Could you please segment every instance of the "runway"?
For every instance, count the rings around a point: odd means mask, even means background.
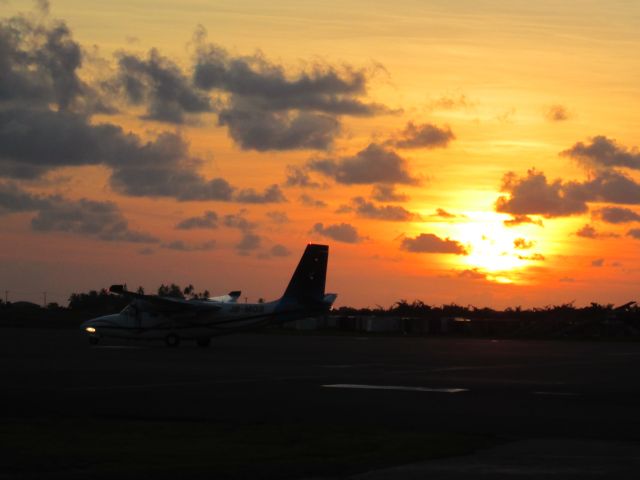
[[[449,338],[383,337],[277,334],[246,334],[215,339],[207,350],[185,342],[178,348],[168,348],[163,345],[109,342],[93,348],[79,330],[0,329],[0,348],[5,420],[28,418],[111,418],[161,421],[166,419],[231,424],[293,424],[303,428],[330,422],[355,429],[373,425],[406,432],[421,431],[490,436],[508,441],[537,438],[640,442],[640,416],[636,413],[640,400],[640,343],[529,341]]]

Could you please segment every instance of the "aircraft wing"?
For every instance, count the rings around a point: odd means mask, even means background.
[[[111,292],[133,300],[140,300],[148,304],[153,307],[158,311],[166,314],[197,313],[203,311],[211,312],[220,309],[220,306],[210,303],[191,301],[179,298],[171,297],[165,297],[154,295],[147,295],[129,291],[125,289],[123,285],[113,285],[108,289]]]

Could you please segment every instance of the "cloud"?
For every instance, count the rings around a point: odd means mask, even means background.
[[[640,184],[636,183],[633,179],[620,172],[608,170],[598,172],[596,176],[591,180],[581,184],[575,183],[567,185],[575,194],[581,196],[588,201],[604,202],[622,204],[640,204]]]
[[[206,31],[202,27],[195,33],[197,49],[193,77],[194,84],[202,90],[222,93],[228,98],[219,111],[218,123],[228,127],[230,135],[242,148],[262,151],[300,149],[328,149],[341,130],[339,116],[368,116],[391,112],[384,105],[366,103],[361,99],[366,93],[367,75],[365,71],[346,67],[339,69],[325,65],[315,64],[310,69],[287,74],[284,67],[271,62],[262,53],[249,56],[232,56],[221,46],[206,43]]]
[[[52,200],[49,198],[33,195],[19,187],[15,182],[4,182],[0,183],[0,215],[18,212],[34,211],[42,208],[46,208],[50,205]]]
[[[218,116],[219,125],[228,127],[230,136],[244,149],[251,149],[260,151],[306,149],[328,149],[332,144],[334,137],[340,132],[340,124],[336,118],[322,114],[303,112],[296,113],[282,112],[261,112],[237,106],[233,108],[221,111]]]
[[[312,233],[315,233],[324,237],[330,238],[337,241],[347,243],[360,243],[364,238],[359,235],[357,229],[351,225],[346,223],[343,223],[325,226],[321,223],[316,223],[312,229]]]
[[[407,169],[407,161],[396,153],[372,142],[366,149],[359,151],[355,156],[336,159],[316,159],[308,162],[308,167],[312,170],[332,178],[339,183],[350,185],[355,184],[417,184],[418,180],[410,175]]]
[[[172,250],[185,252],[198,251],[207,251],[211,250],[215,248],[216,244],[215,240],[206,241],[206,242],[198,244],[188,244],[181,240],[177,240],[168,243],[162,244],[162,247],[168,249]]]
[[[591,266],[596,267],[602,267],[604,264],[604,259],[602,258],[598,258],[600,259],[595,259],[591,262]]]
[[[366,218],[389,221],[414,221],[421,220],[421,216],[407,210],[403,206],[389,205],[377,205],[372,202],[366,200],[362,197],[354,197],[352,200],[351,205],[345,209],[341,209],[341,211],[355,211],[358,216]]]
[[[81,107],[85,95],[89,92],[89,88],[79,77],[77,73],[82,64],[82,51],[80,45],[72,39],[70,30],[63,21],[49,22],[45,20],[36,21],[24,15],[0,20],[0,72],[0,101],[19,101],[32,105],[47,105],[54,102],[61,111]]]
[[[239,203],[264,204],[265,203],[281,203],[287,201],[281,189],[277,184],[273,184],[265,189],[264,193],[258,193],[252,188],[240,190],[233,195],[233,200]]]
[[[524,224],[533,224],[542,227],[544,226],[542,220],[533,219],[527,215],[516,215],[511,218],[503,221],[503,224],[507,227],[513,227]]]
[[[236,246],[241,254],[248,254],[248,252],[258,249],[260,247],[262,239],[259,235],[249,231],[244,231],[241,240]]]
[[[191,217],[183,220],[178,223],[175,228],[184,230],[197,229],[213,229],[217,228],[218,215],[212,211],[205,211],[203,215],[198,217]]]
[[[293,166],[289,165],[287,168],[287,176],[285,184],[288,187],[319,188],[321,186],[318,182],[312,181],[305,169],[297,166]]]
[[[122,194],[140,197],[170,197],[180,201],[192,201],[213,200],[229,202],[254,203],[283,202],[285,198],[278,186],[273,185],[260,194],[252,189],[239,190],[223,178],[206,179],[196,171],[203,161],[190,155],[188,143],[177,133],[161,133],[156,139],[145,142],[133,133],[126,133],[118,126],[106,123],[93,125],[85,115],[61,111],[12,108],[0,110],[0,175],[16,178],[36,178],[53,169],[67,166],[104,165],[111,169],[110,181],[112,188]]]
[[[627,232],[627,236],[640,240],[640,229],[636,228],[637,229],[631,229]]]
[[[396,193],[394,185],[382,184],[374,184],[371,195],[372,199],[383,202],[405,202],[409,200],[409,198],[406,194]]]
[[[455,137],[449,126],[441,127],[428,123],[420,125],[417,125],[412,122],[408,122],[404,130],[394,138],[386,142],[398,148],[429,148],[446,147]]]
[[[605,233],[597,232],[595,228],[590,225],[586,224],[576,232],[576,235],[583,238],[588,238],[592,239],[601,238],[612,238],[619,237],[619,235],[612,233]]]
[[[459,272],[458,272],[457,276],[460,278],[474,280],[483,280],[487,278],[486,274],[481,272],[476,268],[472,268],[474,269],[466,269]]]
[[[271,211],[266,213],[267,217],[274,223],[282,225],[290,222],[286,212],[280,211]]]
[[[561,152],[561,155],[572,158],[588,167],[623,167],[633,169],[640,169],[640,151],[635,147],[630,149],[618,144],[615,140],[614,140],[601,135],[591,138],[590,143],[577,142],[571,148]]]
[[[556,180],[552,183],[548,183],[544,174],[533,169],[528,171],[526,178],[518,178],[515,173],[509,172],[504,176],[501,191],[507,192],[510,196],[500,196],[496,202],[496,211],[516,215],[525,215],[538,214],[549,218],[583,213],[587,211],[584,195],[579,195],[576,189],[569,188],[570,186],[563,185],[561,180]]]
[[[144,118],[160,121],[180,124],[185,122],[185,114],[196,114],[214,111],[211,102],[207,93],[195,87],[176,64],[167,58],[162,56],[156,49],[151,49],[147,58],[143,59],[133,54],[119,53],[118,65],[119,69],[115,85],[123,91],[128,101],[134,104],[146,104],[148,111]]]
[[[238,229],[242,231],[248,231],[256,227],[256,224],[249,221],[244,217],[246,210],[242,210],[236,214],[228,214],[223,217],[223,223],[226,227]]]
[[[640,221],[640,215],[634,211],[630,209],[618,207],[605,207],[601,209],[596,211],[595,214],[604,221],[608,223],[618,224],[621,223],[635,222]]]
[[[321,200],[315,199],[310,196],[307,194],[302,194],[299,198],[300,203],[306,206],[317,208],[323,208],[327,207],[327,203]]]
[[[555,122],[560,122],[568,120],[570,117],[568,110],[564,106],[559,104],[555,104],[550,106],[545,112],[545,117],[548,121]]]
[[[470,109],[475,107],[475,103],[469,100],[466,95],[461,94],[457,97],[443,96],[437,99],[433,100],[428,104],[428,108],[432,110],[449,110]]]
[[[102,202],[85,199],[71,200],[56,195],[48,196],[42,196],[31,194],[11,182],[2,182],[0,186],[0,214],[32,211],[36,212],[31,221],[32,230],[43,232],[67,232],[96,238],[107,241],[120,241],[138,243],[154,243],[159,240],[148,233],[132,230],[128,227],[128,222],[116,204],[112,202]]]
[[[539,253],[534,253],[530,255],[518,255],[517,258],[521,260],[540,261],[544,261],[545,259],[544,255],[543,255]]]
[[[515,238],[513,244],[514,242],[514,248],[523,250],[530,249],[535,245],[535,242],[531,241],[527,241],[523,238]]]
[[[292,253],[291,252],[288,248],[283,245],[279,244],[275,244],[270,250],[270,254],[275,257],[284,257],[288,256]]]
[[[468,253],[467,249],[459,242],[448,238],[442,239],[435,235],[430,233],[425,234],[423,233],[414,238],[407,237],[402,240],[401,249],[411,252],[420,253],[440,253],[462,255],[467,255]]]
[[[466,218],[466,216],[464,215],[459,215],[451,213],[441,208],[437,208],[434,214],[429,215],[429,217],[434,218],[439,218],[448,220],[452,220],[458,218]]]

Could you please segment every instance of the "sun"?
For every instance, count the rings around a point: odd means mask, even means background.
[[[537,244],[533,241],[524,240],[522,232],[505,227],[503,223],[505,216],[494,212],[464,212],[465,220],[450,226],[450,237],[458,241],[467,248],[468,254],[456,258],[457,266],[473,270],[485,275],[488,280],[500,283],[523,283],[522,271],[543,257],[538,250],[533,248]]]

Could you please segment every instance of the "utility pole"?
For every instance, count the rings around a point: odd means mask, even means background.
[[[8,296],[9,290],[5,290],[5,304],[8,304]]]
[[[45,290],[43,293],[43,307],[46,308],[47,304],[47,293]]]

